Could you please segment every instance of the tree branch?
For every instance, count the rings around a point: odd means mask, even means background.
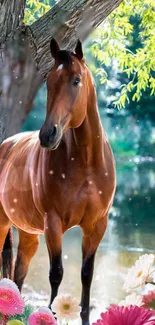
[[[72,50],[73,49],[78,37],[83,41],[90,33],[94,29],[120,4],[123,0],[62,0],[42,17],[30,26],[28,31],[31,42],[31,46],[34,58],[36,59],[38,69],[43,77],[45,79],[52,66],[51,54],[50,56],[49,43],[52,37],[55,37],[59,41],[61,46],[66,47]]]

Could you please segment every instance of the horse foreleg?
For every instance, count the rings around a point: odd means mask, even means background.
[[[12,252],[12,245],[10,236],[9,232],[10,226],[10,224],[2,228],[0,226],[0,279],[1,277],[8,278],[12,279],[12,257],[13,259]],[[7,244],[6,242],[7,240]]]
[[[13,258],[12,251],[12,243],[10,229],[12,225],[4,211],[3,207],[2,206],[0,202],[0,279],[1,277],[10,278],[11,280],[12,274]]]
[[[62,249],[62,226],[60,218],[52,215],[48,215],[45,221],[45,237],[48,250],[49,254],[50,268],[49,275],[49,279],[51,287],[51,296],[50,301],[49,308],[51,308],[51,305],[58,292],[58,289],[63,277],[63,270],[61,253]]]
[[[81,307],[81,312],[82,324],[85,325],[89,325],[89,314],[90,294],[90,290],[93,274],[94,266],[95,254],[101,240],[105,232],[107,225],[107,216],[98,221],[95,226],[93,230],[90,232],[86,229],[83,228],[83,236],[82,247],[83,259],[81,273],[82,288]]]
[[[39,243],[39,236],[35,234],[30,234],[25,232],[21,230],[17,230],[19,231],[19,241],[17,257],[15,265],[14,280],[18,287],[20,291],[21,291],[24,280],[27,274],[29,265],[32,258],[35,254],[37,250]]]

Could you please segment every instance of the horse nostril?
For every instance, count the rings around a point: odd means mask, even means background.
[[[57,127],[55,126],[54,125],[51,135],[54,137],[56,135],[57,131]]]
[[[57,128],[58,127],[54,126],[51,131],[49,137],[52,142],[56,136],[57,132]]]

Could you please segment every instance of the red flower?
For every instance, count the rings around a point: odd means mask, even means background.
[[[111,306],[106,312],[101,314],[101,319],[97,320],[97,322],[92,324],[95,325],[155,325],[155,319],[150,320],[153,315],[153,312],[147,309],[147,310],[143,308],[136,306],[123,307],[121,306]]]

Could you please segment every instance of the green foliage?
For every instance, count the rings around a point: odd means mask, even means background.
[[[106,82],[106,77],[105,68],[110,66],[115,70],[125,73],[127,77],[127,82],[121,86],[121,95],[113,104],[119,108],[124,107],[130,100],[135,101],[139,101],[143,93],[148,89],[150,89],[150,95],[155,95],[155,32],[155,0],[126,0],[108,17],[107,21],[96,30],[93,35],[94,41],[92,47],[92,52],[96,59],[100,62],[101,66],[96,73],[101,75],[101,82]],[[132,51],[132,47],[134,34],[134,27],[133,20],[139,20],[139,29],[137,37],[139,41],[139,47]]]
[[[24,313],[21,315],[17,315],[14,317],[10,317],[10,320],[18,320],[22,322],[26,325],[29,323],[27,322],[28,318],[30,315],[34,310],[30,305],[26,305],[25,308]]]
[[[26,3],[26,7],[25,12],[24,21],[26,24],[30,24],[34,22],[37,19],[43,15],[51,8],[50,4],[50,0],[27,0]]]

